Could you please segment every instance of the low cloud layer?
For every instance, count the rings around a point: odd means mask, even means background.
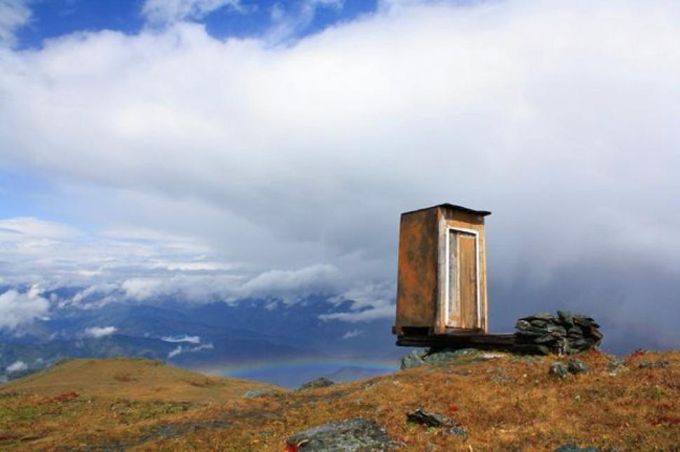
[[[22,361],[16,361],[7,367],[6,372],[9,374],[24,371],[28,369],[28,367],[26,363]]]
[[[48,300],[42,297],[40,289],[36,287],[34,287],[24,292],[13,290],[8,290],[0,294],[0,329],[16,330],[32,322],[36,319],[46,316],[50,307]]]
[[[86,328],[83,334],[84,337],[93,338],[100,338],[108,336],[115,334],[118,330],[116,327],[112,326],[99,327],[95,326],[96,327],[90,327]]]
[[[207,351],[215,349],[212,343],[207,343],[209,344],[204,344],[193,347],[180,345],[175,348],[168,353],[167,358],[170,359],[175,357],[181,354],[190,353],[194,353],[202,351]]]
[[[675,123],[680,115],[680,5],[666,1],[515,1],[489,2],[382,2],[378,12],[284,45],[267,38],[216,40],[199,24],[182,23],[185,13],[173,13],[174,25],[130,36],[110,31],[82,33],[49,41],[42,49],[19,52],[0,47],[0,168],[33,175],[51,188],[41,195],[45,213],[78,232],[36,242],[30,229],[44,220],[13,218],[2,224],[2,268],[24,267],[26,284],[38,283],[46,275],[64,285],[73,280],[85,286],[115,287],[142,300],[177,289],[201,299],[216,294],[263,293],[272,287],[287,295],[324,290],[334,294],[385,286],[374,297],[335,317],[349,321],[393,315],[392,300],[381,293],[394,290],[399,212],[447,201],[493,211],[488,220],[490,300],[498,327],[511,328],[511,319],[530,311],[569,307],[606,318],[613,336],[634,328],[642,336],[678,345],[680,334],[666,319],[680,317],[680,212],[677,208],[680,134]],[[59,259],[74,250],[88,256],[101,273],[89,275]],[[127,230],[133,226],[165,238],[128,241],[106,235],[108,230]],[[67,244],[46,261],[36,257],[55,242]],[[193,270],[189,267],[215,264],[220,270]],[[150,256],[159,256],[157,270],[149,271]]]

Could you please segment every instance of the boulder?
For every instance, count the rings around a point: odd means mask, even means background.
[[[327,387],[335,384],[333,381],[325,377],[320,377],[302,384],[298,390],[302,390]]]
[[[401,364],[400,368],[403,370],[404,369],[412,368],[421,366],[425,363],[423,359],[425,352],[420,352],[415,350],[401,358]]]
[[[465,430],[453,420],[441,414],[433,412],[429,412],[419,408],[407,413],[407,421],[434,428],[447,428],[446,433],[452,435],[465,437],[467,434]]]
[[[550,365],[549,372],[550,374],[562,378],[566,378],[569,374],[568,366],[563,363],[559,362],[554,362]]]
[[[570,360],[568,364],[568,369],[569,373],[574,374],[584,373],[588,371],[589,370],[586,364],[581,361],[577,360]]]
[[[295,452],[302,451],[306,452],[321,451],[380,451],[392,449],[399,447],[399,443],[394,442],[381,427],[373,421],[360,418],[351,419],[323,424],[295,434],[288,438],[286,452]]]
[[[418,424],[425,425],[429,427],[440,427],[449,426],[454,424],[450,419],[443,415],[436,413],[432,412],[428,412],[419,408],[415,410],[407,413],[407,421]]]

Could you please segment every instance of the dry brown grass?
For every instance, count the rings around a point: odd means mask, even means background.
[[[28,393],[38,395],[52,396],[73,390],[85,398],[97,397],[122,398],[140,401],[187,401],[203,403],[212,403],[223,402],[239,396],[246,390],[266,387],[268,386],[244,380],[222,378],[195,373],[182,369],[168,366],[158,361],[142,359],[115,358],[107,360],[87,359],[77,359],[65,361],[45,371],[21,379],[0,387],[0,394],[11,392]]]
[[[588,373],[561,380],[548,375],[547,368],[554,358],[525,359],[508,355],[482,362],[461,361],[434,367],[423,367],[354,383],[298,392],[285,392],[250,400],[239,397],[248,388],[246,383],[203,376],[163,366],[155,366],[170,372],[155,374],[160,382],[151,384],[151,372],[119,360],[109,370],[110,383],[100,382],[98,391],[91,391],[85,381],[54,381],[55,388],[49,387],[36,376],[4,387],[0,394],[0,448],[37,449],[116,446],[144,450],[158,449],[283,450],[286,438],[295,432],[325,422],[359,416],[375,420],[409,450],[552,450],[565,443],[623,450],[680,450],[680,352],[634,354],[626,360],[627,369],[610,376],[610,358],[602,354],[594,352],[579,356],[591,368]],[[467,438],[445,435],[443,431],[406,423],[405,412],[418,407],[445,414],[457,421],[468,433]],[[669,360],[669,368],[639,369],[640,361]],[[135,381],[116,381],[115,374],[129,374]],[[205,391],[206,395],[199,396],[190,391]],[[65,395],[69,391],[77,392],[79,396]],[[159,385],[165,390],[153,392]]]

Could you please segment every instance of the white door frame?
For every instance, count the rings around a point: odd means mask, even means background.
[[[474,235],[475,239],[476,270],[476,301],[477,313],[476,318],[477,328],[481,328],[481,293],[480,270],[480,259],[479,232],[475,230],[448,226],[446,233],[446,246],[445,269],[445,295],[444,306],[445,320],[444,324],[449,327],[450,282],[450,243],[451,231],[456,231]],[[457,277],[459,277],[460,271],[457,271]],[[460,282],[457,287],[460,291]]]

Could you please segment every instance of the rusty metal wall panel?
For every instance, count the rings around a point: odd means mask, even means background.
[[[431,209],[402,215],[400,227],[398,279],[396,328],[398,335],[402,327],[433,327],[435,322],[438,285],[438,209]]]

